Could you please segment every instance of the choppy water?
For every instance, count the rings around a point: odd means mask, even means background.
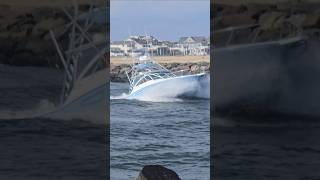
[[[180,177],[185,180],[204,180],[209,179],[210,131],[209,99],[198,99],[178,100],[158,102],[130,100],[119,98],[112,98],[110,101],[111,117],[110,115],[111,124],[110,128],[111,134],[111,179],[116,180],[135,179],[144,165],[156,164],[165,166],[177,172]],[[127,84],[119,83],[111,83],[111,96],[119,96],[124,93],[127,93],[128,89]]]
[[[0,180],[52,180],[59,179],[72,180],[105,179],[108,175],[107,165],[109,161],[108,156],[108,151],[109,145],[107,141],[107,136],[106,127],[101,125],[97,125],[81,120],[64,121],[55,119],[31,118],[36,114],[51,108],[58,97],[61,87],[61,72],[45,68],[17,67],[4,66],[0,65],[0,161]]]
[[[235,117],[217,116],[212,119],[215,124],[211,140],[213,148],[212,170],[212,178],[220,180],[249,180],[263,179],[278,180],[290,180],[294,179],[309,180],[320,179],[320,174],[319,170],[320,164],[320,143],[319,139],[320,135],[320,124],[318,119],[312,119],[305,117],[281,117],[277,116],[265,117]]]

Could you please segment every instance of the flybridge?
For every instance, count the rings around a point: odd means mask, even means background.
[[[94,39],[89,31],[92,26],[96,22],[94,18],[96,13],[101,9],[105,11],[105,6],[99,6],[101,1],[95,1],[75,0],[70,2],[74,4],[69,3],[65,4],[61,4],[62,6],[69,5],[71,7],[62,7],[62,10],[71,22],[65,27],[65,33],[68,33],[68,45],[67,49],[63,49],[58,42],[55,36],[55,32],[52,30],[50,30],[50,35],[53,42],[58,53],[65,70],[65,75],[63,84],[62,89],[61,100],[61,104],[65,103],[68,99],[74,88],[78,82],[87,77],[101,70],[106,68],[105,54],[109,49],[108,41],[107,36],[103,39],[99,41],[94,41]],[[88,12],[82,12],[79,10],[79,6],[87,3],[89,6]],[[47,5],[51,5],[50,3]]]
[[[52,111],[43,114],[42,116],[51,118],[71,120],[72,119],[81,119],[88,120],[95,123],[102,124],[106,123],[105,116],[106,118],[105,108],[107,105],[107,99],[108,79],[106,75],[107,61],[109,46],[108,36],[94,37],[96,31],[92,31],[92,27],[97,23],[94,18],[94,14],[100,9],[107,10],[108,6],[102,6],[95,4],[99,1],[78,1],[74,0],[72,6],[68,7],[63,5],[71,5],[70,3],[62,4],[62,10],[69,20],[65,27],[64,32],[68,38],[65,45],[61,44],[55,36],[57,33],[52,30],[50,32],[51,38],[62,62],[65,72],[61,95],[60,104]],[[80,8],[85,3],[89,3],[85,8]]]
[[[130,85],[130,89],[131,91],[134,87],[151,80],[161,79],[171,77],[175,77],[175,74],[172,73],[168,70],[159,64],[153,61],[149,55],[150,54],[145,55],[135,59],[132,64],[130,72],[126,72]]]

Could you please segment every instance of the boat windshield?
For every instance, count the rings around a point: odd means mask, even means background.
[[[131,68],[131,69],[127,74],[130,84],[130,88],[133,89],[133,87],[137,86],[146,82],[154,80],[163,79],[173,77],[177,76],[176,75],[172,73],[164,67],[157,63],[153,61],[147,56],[142,56],[141,58],[140,56],[138,62],[134,63]]]
[[[148,63],[138,64],[133,66],[133,69],[139,72],[143,72],[141,71],[145,72],[158,71],[168,71],[159,65],[155,63],[149,62]]]
[[[174,74],[173,74],[168,71],[158,71],[156,72],[146,72],[144,73],[142,72],[138,75],[133,78],[133,84],[131,85],[136,86],[152,80],[155,80],[167,78],[174,77]]]

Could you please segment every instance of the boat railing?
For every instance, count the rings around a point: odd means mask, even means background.
[[[234,28],[233,26],[222,29],[216,30],[212,32],[212,36],[213,48],[225,47],[227,46],[241,44],[251,44],[255,43],[268,41],[273,40],[280,40],[284,38],[293,37],[300,35],[303,33],[301,29],[292,25],[287,24],[285,25],[289,27],[287,28],[281,28],[275,29],[268,31],[269,30],[265,30],[258,24],[251,24],[249,25],[236,26]]]
[[[176,76],[190,75],[191,73],[192,72],[188,69],[181,69],[183,70],[173,71],[172,74],[174,74]]]
[[[72,91],[74,86],[77,81],[102,69],[106,68],[105,54],[109,51],[109,45],[107,39],[98,42],[94,40],[93,35],[90,31],[91,26],[96,23],[95,19],[92,17],[92,13],[94,13],[100,9],[92,4],[91,3],[87,12],[83,12],[79,10],[79,5],[77,1],[74,1],[74,5],[71,7],[65,8],[67,7],[62,8],[64,13],[70,22],[63,33],[68,35],[69,39],[64,48],[59,44],[57,39],[56,39],[54,31],[50,29],[50,35],[56,49],[61,60],[65,73],[63,82],[61,96],[60,100],[60,104],[64,103]]]

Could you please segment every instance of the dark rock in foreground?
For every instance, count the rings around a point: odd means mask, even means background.
[[[137,180],[181,180],[177,174],[173,171],[160,165],[146,165],[148,166],[144,166],[139,175],[136,179]]]

